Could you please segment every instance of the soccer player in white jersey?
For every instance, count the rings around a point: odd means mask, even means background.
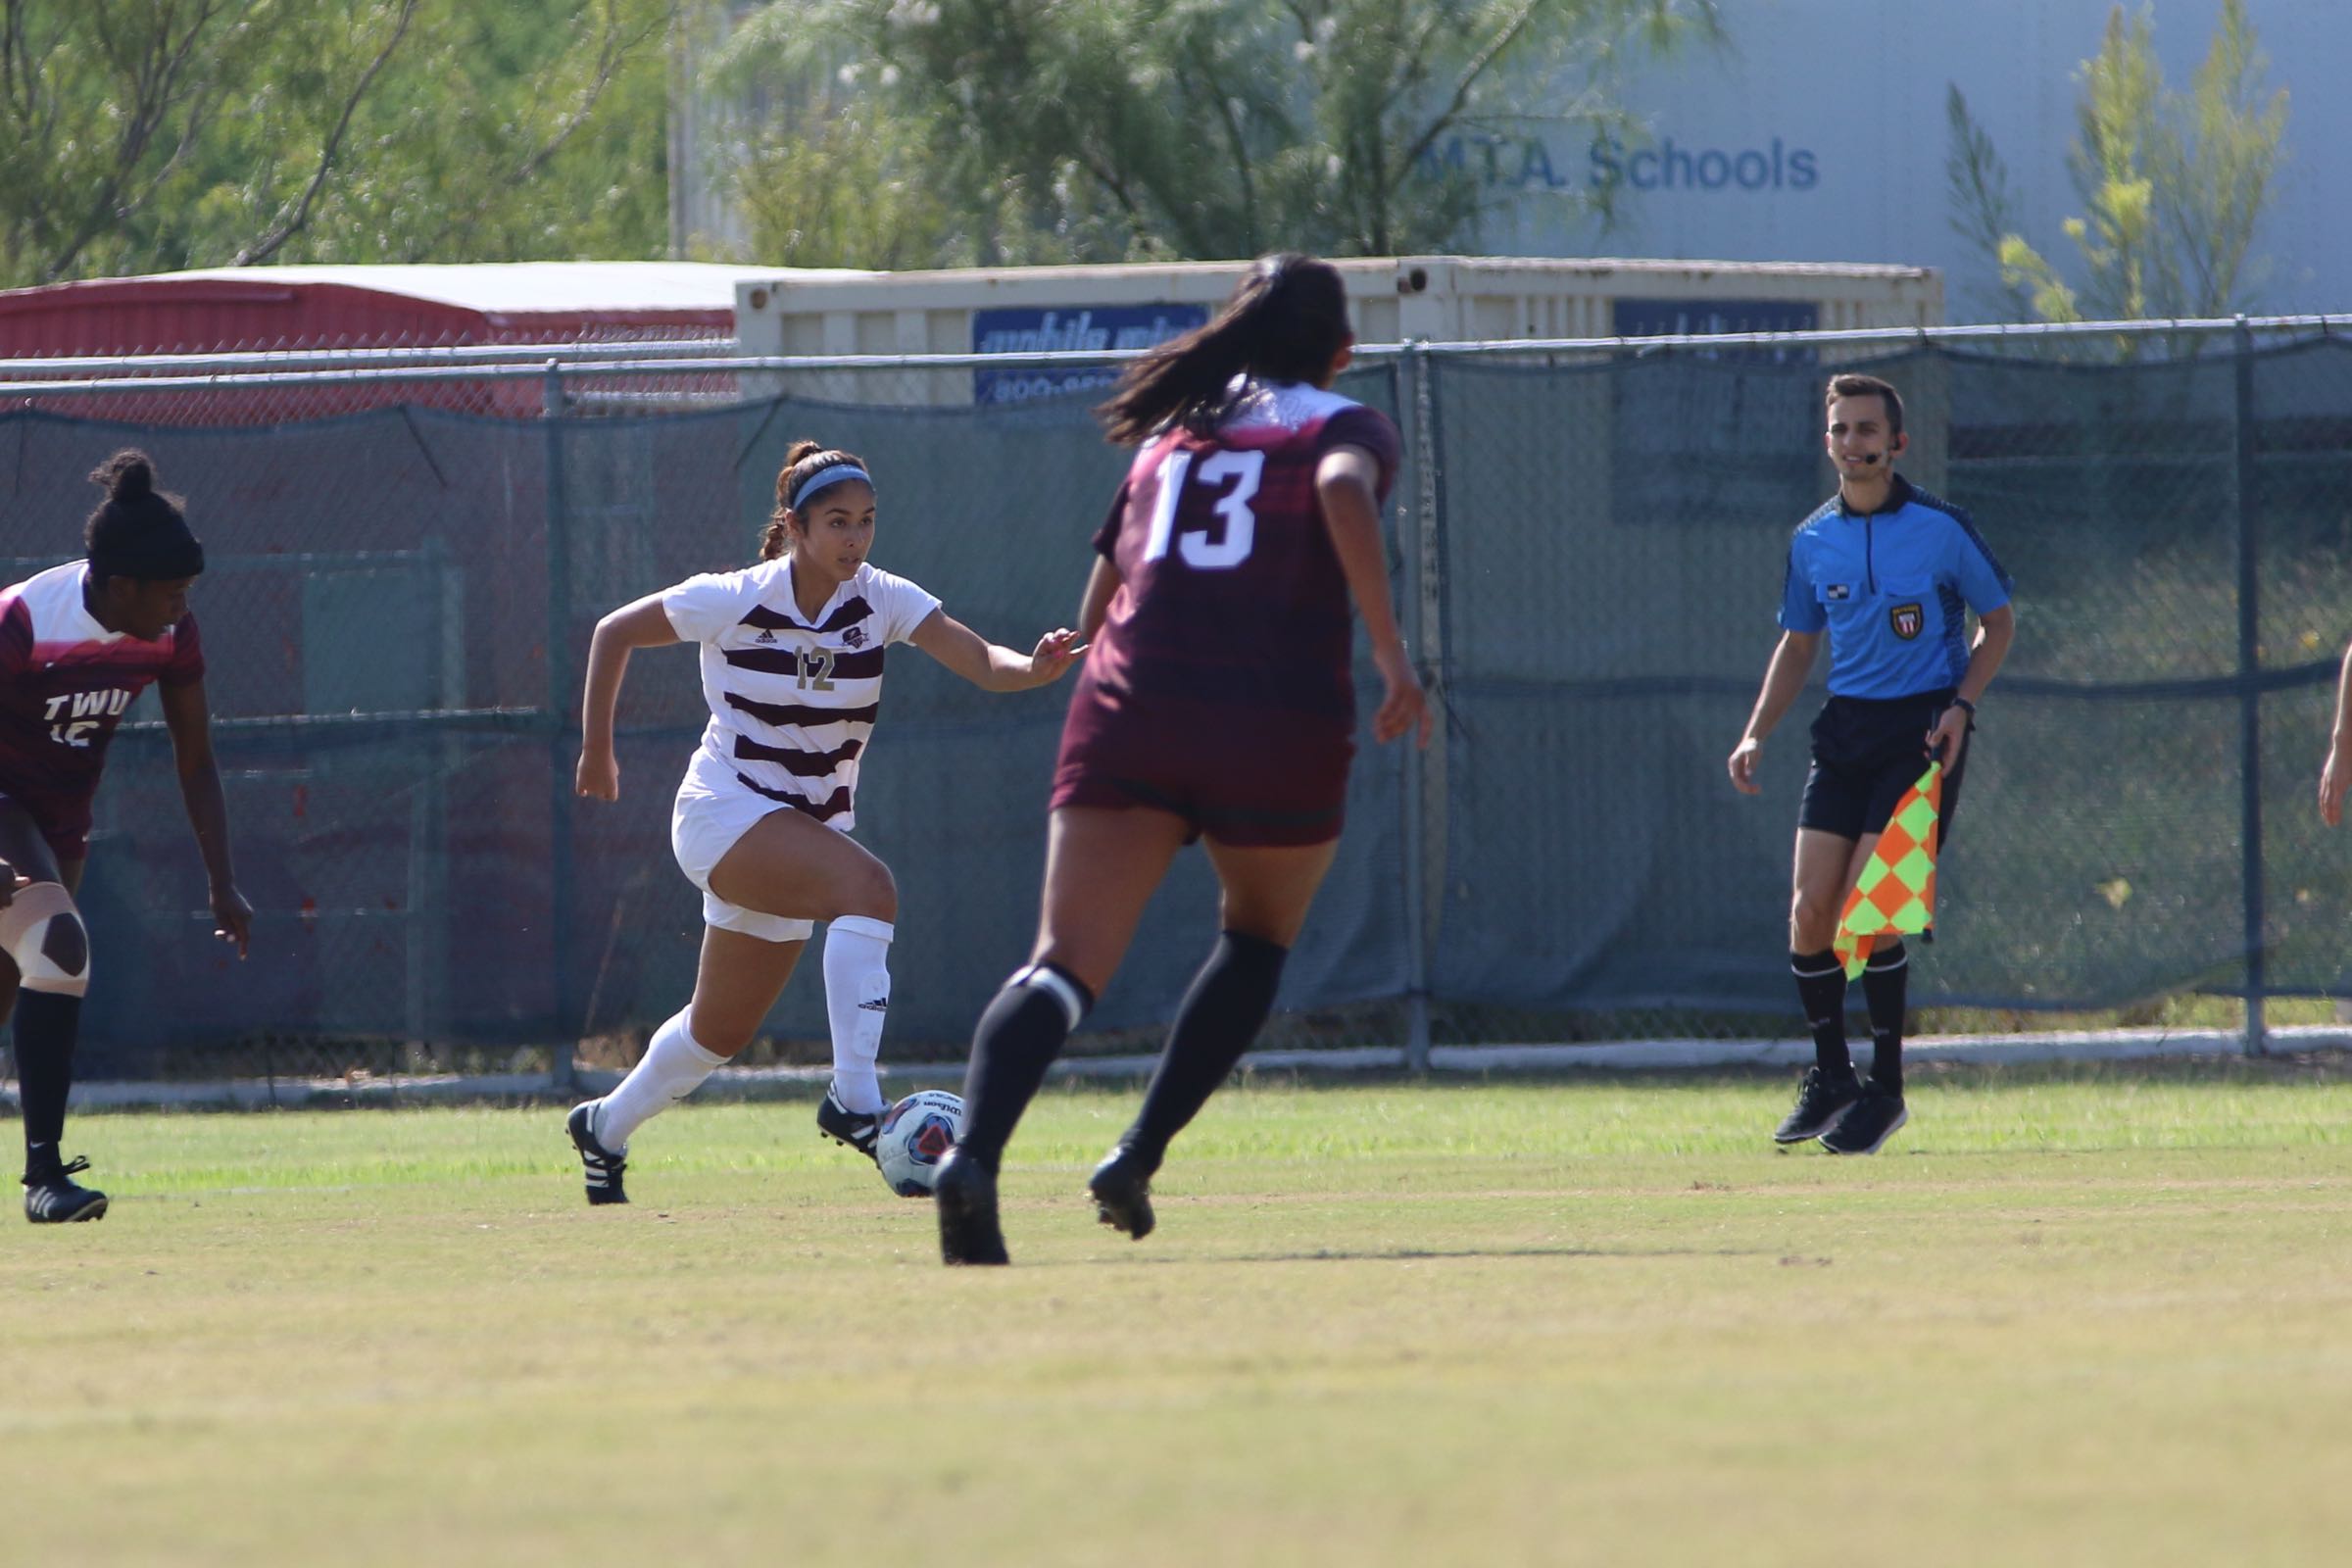
[[[823,959],[834,1078],[816,1117],[821,1131],[872,1157],[884,1102],[875,1068],[891,986],[887,962],[897,910],[896,885],[887,865],[850,838],[858,762],[877,713],[886,646],[906,641],[985,691],[1018,691],[1051,683],[1072,665],[1078,638],[1065,628],[1047,633],[1027,656],[988,642],[944,612],[933,594],[867,563],[875,532],[875,489],[864,463],[853,455],[801,440],[789,450],[759,564],[739,571],[697,576],[606,614],[595,630],[589,658],[576,789],[587,798],[617,799],[612,714],[630,652],[688,640],[700,644],[702,686],[712,715],[676,795],[671,843],[681,868],[703,894],[707,929],[692,1002],[656,1031],[643,1057],[612,1095],[574,1106],[566,1126],[584,1163],[590,1203],[625,1202],[625,1152],[638,1126],[691,1092],[747,1045],[783,989],[817,920],[829,921]]]

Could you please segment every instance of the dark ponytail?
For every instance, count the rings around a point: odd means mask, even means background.
[[[760,561],[779,560],[790,549],[791,531],[787,518],[792,512],[791,500],[800,485],[826,467],[845,465],[864,470],[864,461],[844,451],[824,447],[812,440],[803,439],[792,443],[776,480],[774,509],[762,534]],[[832,487],[830,481],[816,493]]]
[[[1204,435],[1212,430],[1228,408],[1232,380],[1243,373],[1277,382],[1311,382],[1322,376],[1349,338],[1345,286],[1338,270],[1326,263],[1296,252],[1259,259],[1211,321],[1155,348],[1127,367],[1113,395],[1096,410],[1113,443],[1139,444],[1172,423]]]
[[[99,580],[119,575],[147,580],[172,580],[197,576],[204,570],[204,551],[184,520],[182,498],[156,490],[153,461],[142,451],[124,448],[87,476],[106,490],[108,499],[85,520],[84,539],[92,578]]]

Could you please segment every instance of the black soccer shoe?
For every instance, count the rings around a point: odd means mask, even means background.
[[[1827,1137],[1862,1099],[1863,1087],[1851,1069],[1832,1077],[1817,1064],[1805,1071],[1796,1102],[1772,1135],[1776,1143],[1787,1145]]]
[[[591,1205],[619,1204],[629,1202],[623,1183],[626,1165],[625,1154],[608,1152],[597,1140],[593,1131],[593,1111],[599,1102],[591,1101],[576,1105],[568,1114],[566,1124],[568,1134],[583,1162],[586,1199]]]
[[[836,1088],[831,1085],[817,1107],[815,1119],[820,1134],[850,1148],[878,1164],[877,1145],[884,1111],[858,1112],[848,1109],[838,1098]]]
[[[1157,1164],[1133,1146],[1122,1142],[1095,1168],[1088,1185],[1096,1204],[1098,1221],[1141,1241],[1154,1229],[1155,1219],[1150,1196],[1150,1180]]]
[[[104,1193],[79,1186],[70,1178],[90,1168],[86,1156],[62,1163],[52,1154],[27,1169],[22,1180],[25,1190],[24,1210],[27,1221],[38,1225],[101,1220],[107,1211],[109,1200]]]
[[[1822,1148],[1834,1154],[1867,1155],[1877,1152],[1894,1132],[1907,1122],[1907,1111],[1902,1098],[1872,1082],[1865,1086],[1859,1099],[1832,1129],[1819,1135]]]
[[[1009,1262],[999,1220],[996,1176],[959,1147],[950,1151],[939,1165],[934,1193],[943,1263],[950,1265],[1004,1265]]]

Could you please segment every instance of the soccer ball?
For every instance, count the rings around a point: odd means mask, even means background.
[[[964,1127],[964,1103],[957,1095],[930,1089],[901,1099],[884,1113],[876,1149],[878,1163],[886,1183],[902,1197],[929,1198],[937,1179],[939,1164]]]

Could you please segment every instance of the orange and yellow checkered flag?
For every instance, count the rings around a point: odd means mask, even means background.
[[[1880,934],[1907,935],[1924,933],[1933,926],[1936,868],[1936,826],[1940,811],[1942,763],[1932,761],[1917,783],[1900,799],[1847,901],[1837,931],[1833,948],[1849,981],[1861,975]]]

